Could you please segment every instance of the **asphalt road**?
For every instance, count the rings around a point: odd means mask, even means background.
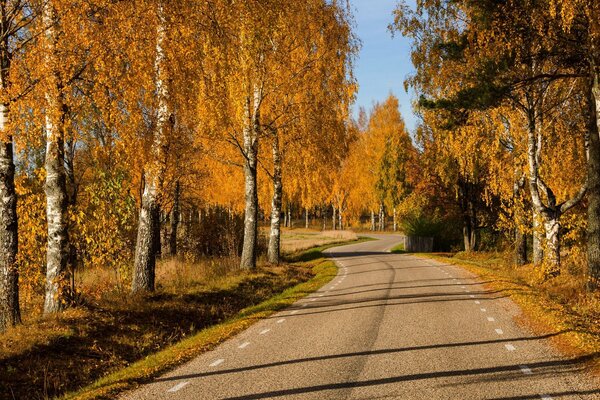
[[[561,359],[548,343],[548,337],[535,337],[513,322],[520,310],[504,293],[488,290],[477,277],[458,267],[402,254],[392,254],[385,252],[398,242],[398,237],[383,235],[380,240],[330,249],[340,267],[338,276],[322,289],[272,317],[260,322],[211,351],[144,386],[123,396],[124,399],[256,399],[275,398],[320,399],[600,399],[600,385],[585,373],[583,359]]]

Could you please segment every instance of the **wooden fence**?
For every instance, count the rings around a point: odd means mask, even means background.
[[[426,237],[408,236],[404,236],[404,251],[414,253],[427,253],[433,251],[433,237]]]

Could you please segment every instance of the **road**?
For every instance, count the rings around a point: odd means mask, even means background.
[[[329,251],[340,267],[338,276],[329,284],[285,310],[259,323],[207,353],[123,397],[127,399],[261,399],[270,398],[319,399],[600,399],[600,385],[587,375],[580,359],[563,359],[549,346],[548,337],[536,337],[513,322],[520,309],[502,292],[487,290],[476,276],[458,267],[403,254],[393,254],[386,252],[398,241],[398,237],[383,234],[378,240],[335,248]]]

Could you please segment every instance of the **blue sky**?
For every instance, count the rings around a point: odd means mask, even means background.
[[[403,83],[406,77],[414,71],[410,59],[410,42],[397,33],[393,39],[387,27],[393,20],[392,12],[398,2],[394,0],[351,0],[354,14],[357,25],[357,34],[362,42],[362,47],[355,68],[355,72],[359,86],[359,90],[354,108],[355,116],[359,107],[363,105],[369,112],[374,102],[382,102],[391,93],[398,97],[402,114],[410,131],[414,129],[417,120],[412,111],[411,102],[414,96],[405,92]]]

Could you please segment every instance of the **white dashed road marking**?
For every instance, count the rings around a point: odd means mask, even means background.
[[[503,335],[503,333],[504,333],[502,329],[495,329],[495,332],[499,335]]]
[[[299,310],[295,310],[291,312],[291,315],[293,315],[299,312],[297,311]]]
[[[218,359],[216,360],[209,365],[211,367],[215,367],[221,364],[226,360],[223,359]]]
[[[488,311],[484,308],[480,308],[481,312],[486,312]]]
[[[182,382],[169,389],[167,392],[173,393],[178,391],[189,384],[189,382],[185,381],[187,382]]]
[[[269,332],[271,330],[269,329],[265,329],[258,334],[263,335]]]
[[[542,400],[552,400],[554,399],[550,396],[546,395],[542,395],[540,396]]]
[[[513,345],[509,344],[505,344],[505,348],[509,351],[515,351],[516,349]]]
[[[495,322],[495,319],[492,317],[487,317],[487,320],[490,322]]]
[[[284,318],[280,319],[276,322],[279,324],[283,323],[285,320]]]
[[[250,345],[250,342],[246,342],[242,343],[242,344],[237,347],[241,349],[245,348]]]
[[[521,365],[519,366],[522,373],[526,375],[532,375],[533,373],[529,367],[525,365]]]
[[[477,305],[481,304],[480,301],[475,301],[475,304],[479,304]]]

